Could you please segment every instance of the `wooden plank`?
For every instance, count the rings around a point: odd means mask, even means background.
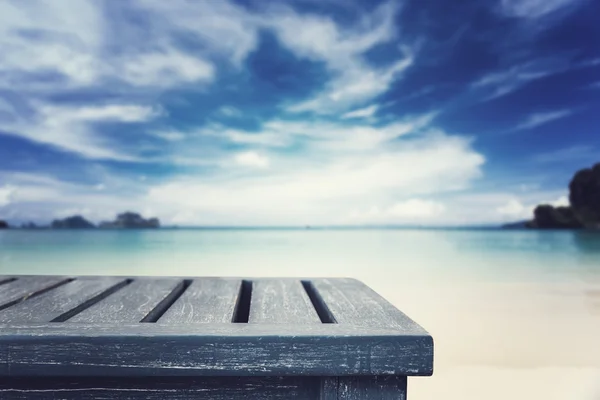
[[[240,292],[241,280],[234,279],[214,278],[194,280],[180,298],[176,300],[160,318],[157,322],[169,324],[212,323],[231,323],[233,318],[237,298]]]
[[[250,310],[249,323],[290,324],[320,324],[321,321],[317,313],[300,281],[296,280],[285,280],[261,279],[253,282],[252,295]]]
[[[17,279],[16,277],[6,276],[0,276],[0,285],[8,283],[13,281]]]
[[[159,375],[220,376],[343,375],[432,375],[432,349],[430,339],[412,335],[398,335],[396,330],[376,330],[366,327],[332,324],[287,325],[283,324],[191,324],[180,326],[153,324],[129,324],[125,325],[52,323],[46,324],[0,325],[0,376],[154,376]]]
[[[424,329],[378,294],[361,282],[353,279],[313,279],[311,282],[333,315],[337,323],[380,328],[394,328],[403,334],[414,335],[429,335]]]
[[[192,399],[219,400],[241,400],[250,398],[258,400],[313,400],[319,398],[319,377],[220,377],[202,378],[154,377],[128,378],[54,378],[20,379],[0,380],[0,398],[42,400],[53,398],[64,400],[96,399],[161,400],[165,399],[184,400]]]
[[[88,278],[82,277],[38,296],[29,299],[6,309],[0,312],[0,323],[12,323],[25,322],[32,323],[49,322],[65,313],[90,300],[98,296],[111,287],[116,285],[120,282],[125,281],[121,278]]]
[[[53,289],[62,284],[67,283],[69,278],[60,276],[28,276],[3,284],[0,289],[0,310],[11,306],[19,302]]]
[[[353,377],[341,377],[337,378],[337,400],[361,400],[366,399],[389,400],[406,400],[407,380],[405,376],[357,376]]]
[[[147,316],[164,299],[179,286],[179,287],[184,283],[180,280],[176,279],[156,279],[138,278],[130,284],[112,295],[77,314],[65,322],[70,323],[106,323],[115,324],[139,322]]]

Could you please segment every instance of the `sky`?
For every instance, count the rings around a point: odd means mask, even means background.
[[[16,224],[27,221],[42,223],[79,213],[94,222],[111,219],[119,212],[129,210],[160,218],[163,224],[215,226],[378,225],[463,225],[512,221],[529,218],[536,203],[567,204],[568,183],[575,171],[600,161],[600,3],[589,0],[389,0],[199,1],[5,0],[0,3],[0,218]]]

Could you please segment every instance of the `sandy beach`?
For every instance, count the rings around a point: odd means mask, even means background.
[[[412,317],[428,329],[435,339],[435,372],[432,378],[409,378],[409,394],[411,399],[433,399],[490,400],[510,398],[516,400],[545,399],[600,400],[600,299],[600,281],[583,284],[486,283],[439,285],[399,286],[395,290],[380,284],[380,291]]]

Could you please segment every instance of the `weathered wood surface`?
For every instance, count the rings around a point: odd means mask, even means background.
[[[246,279],[233,279],[169,277],[161,278],[119,277],[98,279],[98,287],[92,289],[89,283],[98,277],[38,277],[17,277],[0,285],[0,295],[14,302],[0,311],[0,376],[104,376],[119,375],[142,376],[214,376],[369,375],[431,375],[433,370],[433,340],[426,331],[362,283],[351,279]],[[11,277],[0,277],[0,282]]]
[[[126,286],[112,295],[75,315],[67,320],[68,323],[105,323],[118,324],[125,323],[140,322],[172,292],[183,284],[181,280],[173,279],[153,279],[143,278],[137,280]]]
[[[353,279],[313,279],[312,283],[339,324],[348,324],[359,326],[394,328],[403,334],[418,335],[426,335],[427,332],[407,316],[367,286]]]
[[[114,330],[107,326],[71,324],[53,324],[34,327],[0,327],[0,376],[54,375],[59,376],[109,376],[115,373],[140,376],[149,375],[230,375],[247,375],[262,376],[307,374],[312,375],[367,375],[380,374],[431,375],[431,359],[423,354],[430,354],[429,340],[402,337],[389,330],[379,331],[366,328],[336,325],[325,325],[286,327],[282,325],[269,325],[239,324],[237,336],[224,324],[204,324],[188,325],[185,330],[157,324],[139,324],[144,326],[121,327],[119,335],[115,335]],[[273,331],[278,328],[279,334],[273,336]]]
[[[363,400],[367,399],[386,400],[406,400],[406,377],[400,376],[332,377],[297,377],[214,377],[202,378],[194,377],[88,378],[22,378],[0,379],[0,399],[60,399],[64,400],[95,399],[127,399],[134,400],[138,399],[161,400],[165,399],[186,400],[190,399],[223,400],[250,399],[261,400]]]
[[[34,379],[26,378],[6,380],[0,380],[0,399],[19,399],[43,400],[50,399],[73,400],[101,399],[160,400],[168,399],[181,400],[241,400],[245,399],[266,400],[315,400],[319,398],[319,389],[320,379],[316,377],[272,377],[250,378],[231,377],[195,378],[168,377],[137,378],[107,378],[101,379],[79,378],[42,378]]]
[[[363,376],[335,377],[323,378],[320,400],[362,400],[366,399],[389,400],[406,400],[407,384],[407,380],[406,376],[400,376],[392,375],[390,376]]]
[[[249,323],[284,324],[321,324],[319,317],[300,281],[292,280],[285,280],[266,279],[257,281],[253,286],[252,291],[252,298],[250,312]]]
[[[235,305],[240,292],[241,281],[235,279],[213,278],[204,279],[193,281],[180,298],[176,300],[172,306],[161,316],[157,322],[163,324],[217,323],[228,323],[232,322],[235,310]]]
[[[7,309],[0,313],[0,324],[19,323],[38,323],[49,322],[57,318],[71,310],[75,309],[79,306],[99,297],[112,287],[115,287],[125,280],[117,278],[106,278],[90,279],[83,278],[67,283],[31,299],[27,301],[23,301]]]
[[[60,285],[68,282],[68,278],[62,277],[30,276],[17,279],[12,282],[8,276],[6,279],[0,278],[1,279],[6,281],[0,288],[0,310],[7,308],[27,299],[29,299],[54,288]]]

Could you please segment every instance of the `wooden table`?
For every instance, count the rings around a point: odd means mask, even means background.
[[[362,283],[352,279],[266,279],[147,277],[0,276],[0,399],[307,399],[406,399],[407,376],[430,376],[433,371],[433,339],[426,331]]]

